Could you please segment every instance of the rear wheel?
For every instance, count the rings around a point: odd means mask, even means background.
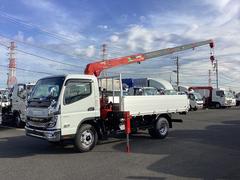
[[[165,139],[163,138],[167,137],[169,130],[169,123],[167,119],[168,118],[162,117],[160,117],[155,123],[153,128],[149,129],[149,133],[151,137],[161,139]]]
[[[80,152],[87,152],[91,150],[95,147],[96,143],[97,143],[98,137],[97,133],[93,126],[89,124],[83,124],[78,130],[75,139],[75,145],[76,149]]]
[[[221,108],[221,104],[220,103],[216,103],[215,106],[215,108],[220,109]]]

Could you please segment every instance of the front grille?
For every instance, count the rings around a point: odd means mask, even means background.
[[[227,104],[231,104],[233,102],[231,100],[227,100]]]
[[[29,126],[36,127],[46,128],[48,125],[51,119],[52,118],[34,118],[28,117],[27,119],[27,123]]]
[[[40,136],[40,137],[44,137],[45,136],[43,132],[35,131],[31,130],[27,130],[27,133],[30,134]]]

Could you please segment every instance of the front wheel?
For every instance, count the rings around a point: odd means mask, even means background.
[[[149,133],[151,137],[161,139],[165,139],[163,138],[167,137],[169,130],[169,123],[167,119],[168,118],[162,117],[158,118],[158,119],[154,125],[153,128],[149,129]]]
[[[220,103],[216,103],[215,106],[216,109],[220,109],[221,108],[221,104]]]
[[[97,143],[98,137],[97,133],[93,126],[89,124],[83,124],[78,130],[75,139],[75,145],[76,149],[80,152],[87,152],[91,150],[95,147],[96,143]]]

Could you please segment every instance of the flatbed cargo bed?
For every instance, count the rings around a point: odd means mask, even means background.
[[[122,111],[129,111],[132,116],[146,115],[153,114],[172,113],[176,113],[187,112],[189,108],[189,103],[188,99],[186,95],[156,95],[152,96],[124,96],[122,97],[121,108]]]

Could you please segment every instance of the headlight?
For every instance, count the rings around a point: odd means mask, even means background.
[[[56,115],[54,115],[49,123],[48,122],[48,127],[51,128],[55,126],[57,122],[58,118],[58,116]]]

